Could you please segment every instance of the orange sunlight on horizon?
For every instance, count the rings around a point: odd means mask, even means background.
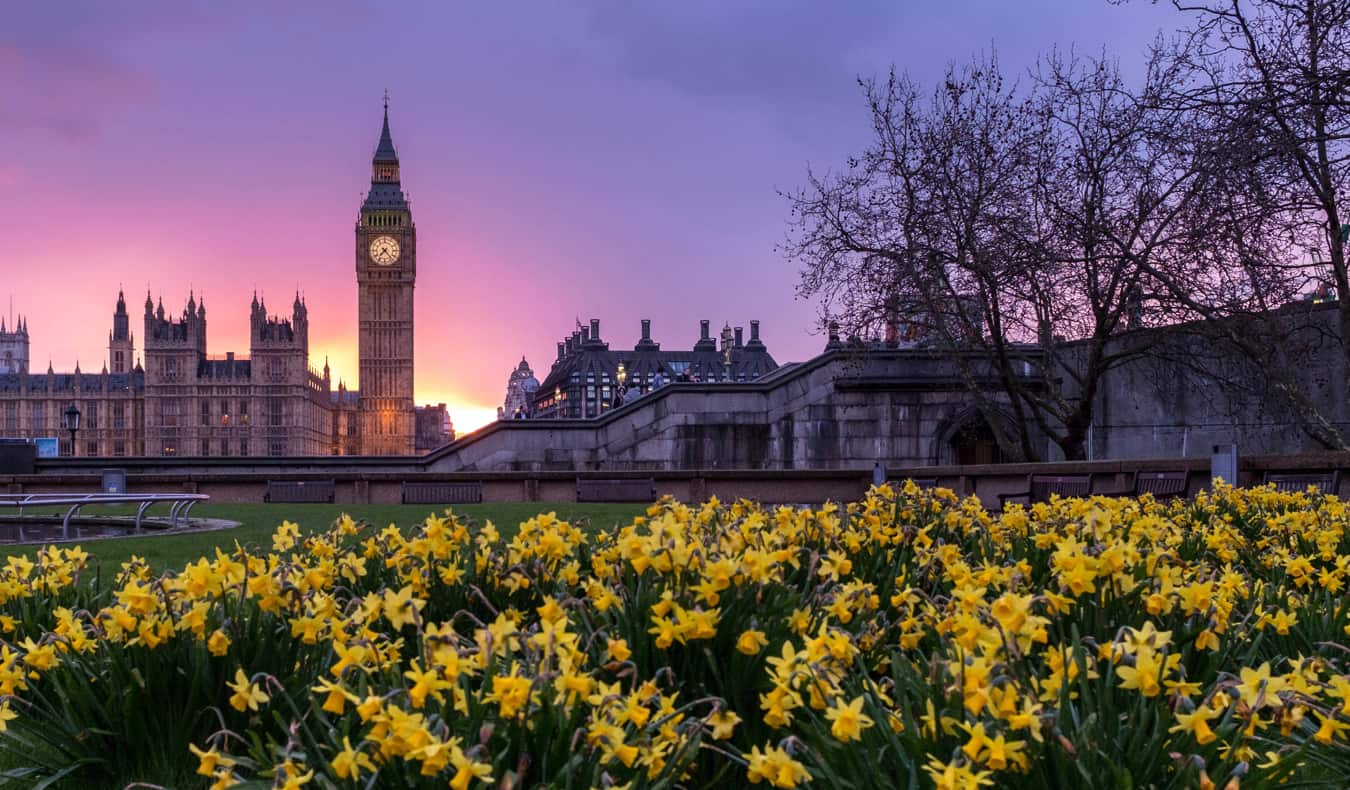
[[[497,419],[496,405],[479,402],[466,397],[428,370],[415,369],[415,393],[414,400],[417,406],[445,404],[450,414],[456,435],[463,435],[483,427]],[[331,369],[333,391],[337,390],[340,381],[344,382],[349,390],[359,390],[359,383],[357,378],[358,362],[357,348],[353,345],[330,345],[320,342],[312,345],[310,353],[310,365],[321,370],[326,359]]]

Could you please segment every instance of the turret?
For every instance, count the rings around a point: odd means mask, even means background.
[[[109,344],[108,369],[114,373],[125,373],[129,371],[133,362],[134,338],[129,329],[129,318],[123,291],[119,289],[118,298],[113,315],[113,323],[109,338]]]

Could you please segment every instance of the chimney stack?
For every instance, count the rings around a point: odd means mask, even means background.
[[[659,350],[659,344],[656,344],[651,338],[651,323],[650,319],[641,319],[641,338],[634,348],[635,351],[652,351]]]
[[[752,344],[760,341],[759,332],[760,321],[756,319],[752,319],[750,322],[750,340]]]
[[[597,342],[600,341],[600,323],[599,319],[593,318],[590,321],[590,339]]]
[[[700,321],[700,337],[693,349],[695,352],[710,351],[717,351],[717,342],[710,337],[710,321],[705,319]]]
[[[839,324],[835,321],[830,321],[828,325],[828,340],[825,348],[827,351],[844,347],[840,338],[839,331]]]
[[[565,354],[565,344],[562,340],[557,343],[557,359],[561,360]]]
[[[735,348],[743,348],[743,327],[737,326],[734,331],[735,340],[734,345]]]

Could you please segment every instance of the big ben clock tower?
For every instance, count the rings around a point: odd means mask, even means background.
[[[413,355],[414,302],[413,295],[416,271],[416,236],[409,206],[401,188],[399,163],[390,133],[386,92],[383,127],[372,163],[371,187],[361,207],[356,229],[356,272],[358,285],[360,421],[362,455],[406,455],[414,453],[415,426]]]

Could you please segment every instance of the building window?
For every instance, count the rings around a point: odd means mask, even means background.
[[[200,456],[210,456],[210,440],[204,438],[200,440]]]
[[[125,429],[126,425],[126,404],[121,402],[111,404],[112,414],[113,428],[119,430]]]
[[[174,426],[178,425],[178,419],[180,415],[180,405],[178,401],[173,399],[168,399],[159,401],[160,409],[160,421],[162,426]]]
[[[5,421],[4,425],[6,432],[12,435],[17,434],[19,429],[18,406],[17,402],[10,402],[5,404]]]
[[[45,403],[41,402],[34,402],[30,404],[30,430],[37,432],[45,431],[46,426],[45,409]]]
[[[229,449],[229,440],[222,438],[219,443],[220,453],[221,456],[227,456],[230,454]]]
[[[96,440],[88,440],[86,450],[86,455],[90,457],[99,456],[98,443]]]
[[[176,456],[178,451],[177,441],[176,439],[166,438],[163,443],[162,448],[162,455],[167,456]]]
[[[121,440],[118,440],[113,442],[113,455],[116,457],[124,457],[126,454],[126,449],[125,442]]]
[[[269,441],[268,454],[271,456],[285,456],[285,440],[273,439]]]
[[[240,425],[248,425],[249,421],[248,400],[240,400],[237,414]]]
[[[84,412],[82,416],[82,427],[86,429],[97,429],[99,426],[99,404],[95,401],[86,402]]]
[[[241,439],[239,443],[239,454],[242,456],[249,456],[249,443],[247,439]]]
[[[205,426],[210,426],[210,401],[207,399],[201,399],[200,404],[200,425]]]
[[[283,413],[284,403],[282,398],[273,398],[269,400],[269,425],[274,426],[279,426],[283,425]]]
[[[178,364],[178,360],[174,358],[170,358],[165,360],[164,361],[164,375],[167,380],[177,380],[179,367]]]

